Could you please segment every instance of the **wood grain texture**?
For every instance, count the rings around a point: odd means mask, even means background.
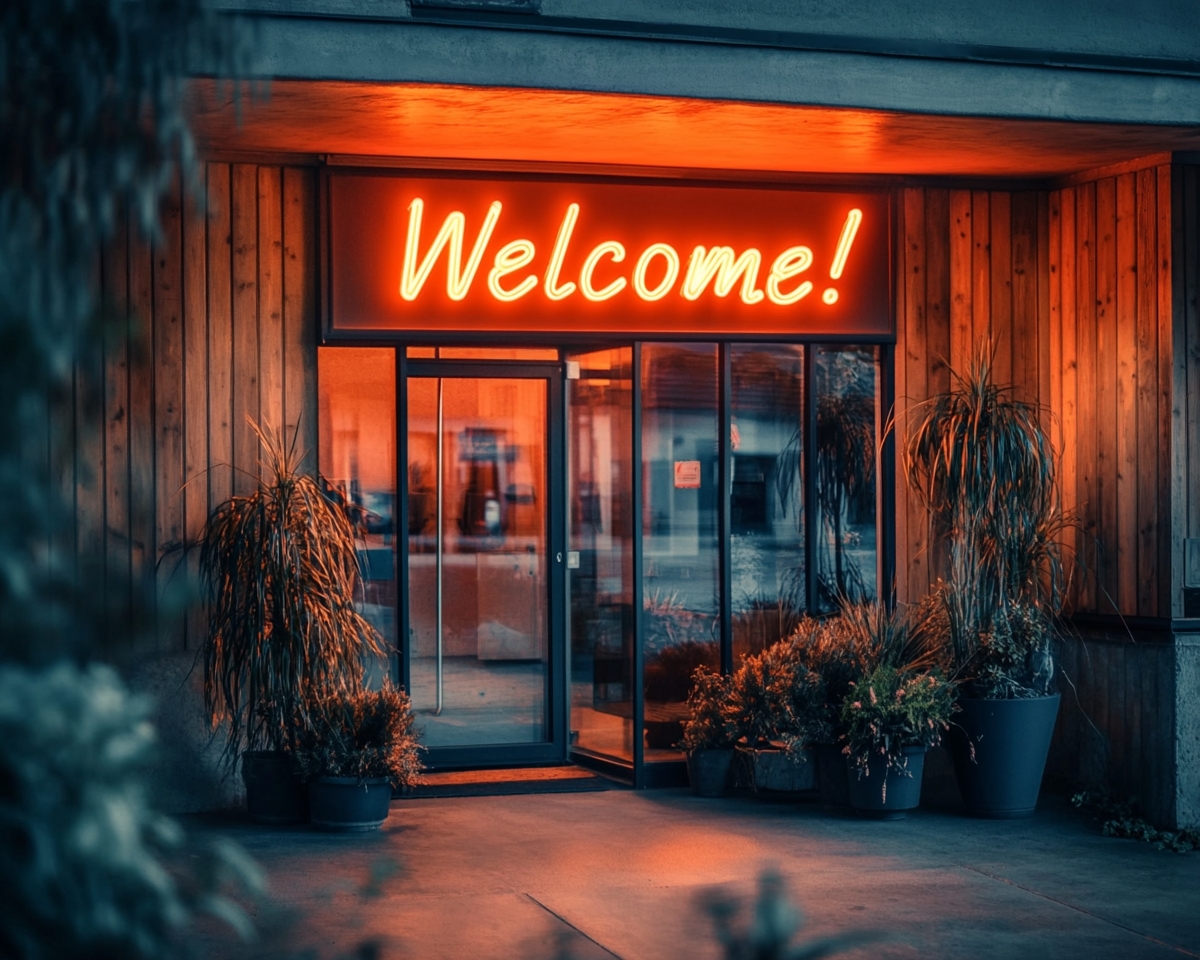
[[[233,307],[233,438],[234,492],[245,496],[254,489],[259,473],[260,452],[258,439],[251,424],[259,422],[261,414],[259,384],[260,374],[258,292],[257,167],[235,163],[231,174],[233,255],[232,272]]]
[[[1138,275],[1136,199],[1136,178],[1134,174],[1125,174],[1116,178],[1116,263],[1117,285],[1116,308],[1116,505],[1115,554],[1117,563],[1115,600],[1121,613],[1135,614],[1137,610],[1138,582],[1138,419],[1137,415],[1138,341],[1137,333]]]
[[[1157,203],[1156,175],[1153,169],[1138,172],[1136,187],[1136,350],[1137,512],[1136,521],[1138,571],[1136,609],[1139,616],[1156,617],[1159,612],[1159,597],[1158,510],[1160,463],[1158,416],[1159,377],[1158,344]]]
[[[183,497],[184,513],[183,540],[188,544],[194,543],[202,531],[208,514],[209,480],[209,394],[207,280],[207,222],[202,199],[190,198],[183,211],[183,319],[184,329],[183,374],[183,410],[184,432]],[[183,641],[188,649],[198,649],[205,632],[204,609],[197,603],[189,612]],[[198,583],[198,551],[188,549],[184,570],[191,584]]]
[[[153,414],[154,474],[150,481],[154,490],[155,516],[154,547],[149,552],[155,564],[156,647],[161,650],[170,648],[172,640],[184,628],[177,611],[181,598],[173,600],[172,591],[181,590],[180,567],[185,555],[177,551],[184,537],[183,487],[185,482],[184,459],[184,342],[183,319],[183,231],[181,203],[177,195],[164,209],[162,217],[162,235],[153,247]]]
[[[207,174],[208,187],[206,252],[208,344],[208,431],[209,447],[208,478],[210,511],[232,494],[234,454],[233,445],[233,359],[231,170],[227,164],[209,164]]]

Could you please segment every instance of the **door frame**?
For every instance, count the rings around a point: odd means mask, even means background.
[[[562,362],[546,361],[474,361],[407,358],[404,347],[397,349],[396,429],[397,471],[396,520],[397,542],[397,646],[400,680],[406,690],[410,690],[409,611],[407,387],[409,378],[522,379],[546,381],[546,505],[547,621],[548,631],[545,699],[548,740],[537,743],[430,748],[424,757],[425,766],[431,770],[476,767],[495,767],[563,763],[567,761],[568,681],[566,566],[565,562],[567,542],[566,505],[565,416]]]

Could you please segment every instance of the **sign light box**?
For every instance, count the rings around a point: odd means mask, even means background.
[[[456,175],[409,175],[353,171],[328,174],[325,223],[329,256],[326,328],[332,334],[481,332],[657,335],[785,335],[886,336],[892,334],[888,195],[747,186]]]

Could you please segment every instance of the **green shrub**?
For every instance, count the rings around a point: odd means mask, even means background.
[[[248,939],[253,933],[251,922],[228,894],[262,890],[263,879],[254,864],[230,842],[190,850],[181,827],[151,807],[142,780],[156,745],[148,700],[130,695],[111,668],[81,669],[63,661],[49,669],[32,670],[9,664],[0,668],[0,956],[25,960],[118,957],[127,960],[186,957],[195,953],[188,932],[201,913],[219,917]]]
[[[692,688],[686,701],[691,717],[684,723],[682,745],[687,752],[702,749],[718,749],[732,747],[738,737],[738,730],[733,713],[730,695],[730,679],[702,666],[696,669],[692,676]]]
[[[307,778],[322,776],[351,777],[361,781],[372,778],[387,777],[397,789],[420,783],[420,746],[410,697],[386,679],[379,691],[363,690],[354,694],[332,696],[312,705],[307,728],[301,732],[296,757],[302,774]]]
[[[886,757],[888,768],[904,767],[903,748],[914,746],[930,747],[940,743],[942,733],[948,726],[954,707],[953,686],[935,673],[903,673],[890,666],[881,665],[852,686],[852,693],[843,703],[840,720],[845,730],[845,752],[863,775],[873,755]]]

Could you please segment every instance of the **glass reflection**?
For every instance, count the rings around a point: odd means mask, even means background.
[[[818,516],[816,569],[818,610],[835,610],[840,597],[855,601],[875,599],[877,592],[877,481],[876,458],[880,413],[878,397],[877,347],[817,346],[813,364],[816,393],[815,470],[816,507]]]
[[[396,620],[396,572],[394,507],[396,484],[396,432],[395,351],[390,348],[323,348],[318,349],[318,467],[328,497],[341,504],[356,531],[364,587],[362,613],[380,633],[389,652],[397,649]],[[382,677],[383,665],[372,665],[367,681],[378,684]]]
[[[632,348],[626,347],[571,356],[580,366],[580,379],[568,381],[569,399],[568,455],[570,544],[569,549],[571,684],[571,738],[573,747],[625,760],[632,760],[633,713],[634,627],[632,462]]]
[[[732,345],[730,349],[732,413],[731,430],[732,471],[731,484],[731,569],[734,665],[791,633],[806,609],[805,516],[803,499],[804,347],[796,345]]]
[[[694,668],[702,663],[716,670],[719,664],[718,385],[717,345],[713,344],[644,344],[642,349],[643,567],[643,645],[646,760],[674,758],[686,711],[685,702]]]

